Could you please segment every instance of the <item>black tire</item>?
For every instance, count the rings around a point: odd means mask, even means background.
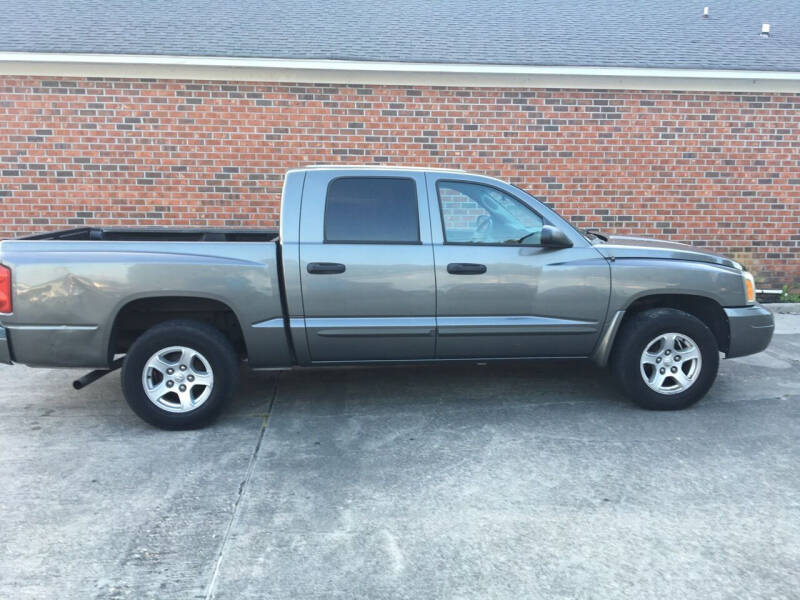
[[[651,410],[678,410],[686,408],[696,403],[706,394],[716,379],[719,363],[719,352],[717,340],[709,328],[695,316],[676,309],[666,308],[658,308],[637,313],[624,322],[616,340],[612,357],[612,371],[619,384],[628,397],[639,406]],[[640,361],[647,346],[655,337],[666,333],[676,333],[688,336],[695,342],[699,350],[702,364],[694,382],[685,390],[677,393],[669,394],[661,393],[650,388],[642,377]]]
[[[232,395],[237,385],[239,368],[236,352],[227,338],[218,330],[206,324],[189,320],[171,320],[153,327],[140,336],[131,346],[125,358],[121,373],[122,389],[127,403],[136,414],[145,421],[161,429],[172,430],[197,429],[210,424],[219,414]],[[174,346],[183,346],[199,352],[206,359],[212,370],[213,378],[210,395],[195,409],[180,413],[170,412],[156,405],[147,395],[143,382],[143,375],[146,364],[155,353]]]

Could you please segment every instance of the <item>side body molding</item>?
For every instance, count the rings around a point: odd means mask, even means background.
[[[479,317],[458,316],[454,317],[438,317],[438,332],[439,336],[483,335],[549,334],[553,333],[566,334],[582,334],[595,332],[598,328],[598,323],[594,321],[587,321],[538,316],[491,316]]]

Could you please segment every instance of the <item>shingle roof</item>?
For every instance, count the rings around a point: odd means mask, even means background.
[[[444,63],[676,68],[800,71],[800,7],[797,0],[505,0],[501,2],[465,0],[6,0],[0,10],[0,51],[319,59]],[[761,24],[770,22],[773,34],[768,38],[760,37]],[[710,19],[702,19],[703,5],[710,5]]]

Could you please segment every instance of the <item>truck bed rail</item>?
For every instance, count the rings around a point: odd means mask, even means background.
[[[130,228],[108,228],[84,227],[79,228],[49,232],[17,238],[23,240],[127,241],[195,241],[218,242],[269,242],[277,240],[279,234],[277,229],[244,230],[226,229]]]

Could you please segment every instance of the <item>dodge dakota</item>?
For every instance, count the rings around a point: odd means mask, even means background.
[[[241,361],[255,369],[340,365],[559,358],[589,359],[612,370],[622,390],[641,407],[663,410],[683,409],[699,400],[715,381],[721,352],[728,358],[759,352],[768,346],[774,329],[772,315],[756,303],[753,277],[737,262],[688,245],[579,230],[524,190],[494,178],[452,170],[357,167],[313,167],[287,172],[282,193],[280,230],[79,228],[0,242],[0,362],[43,367],[80,367],[94,370],[75,382],[76,389],[121,366],[122,391],[132,410],[149,423],[167,429],[199,428],[216,417],[234,391]]]

